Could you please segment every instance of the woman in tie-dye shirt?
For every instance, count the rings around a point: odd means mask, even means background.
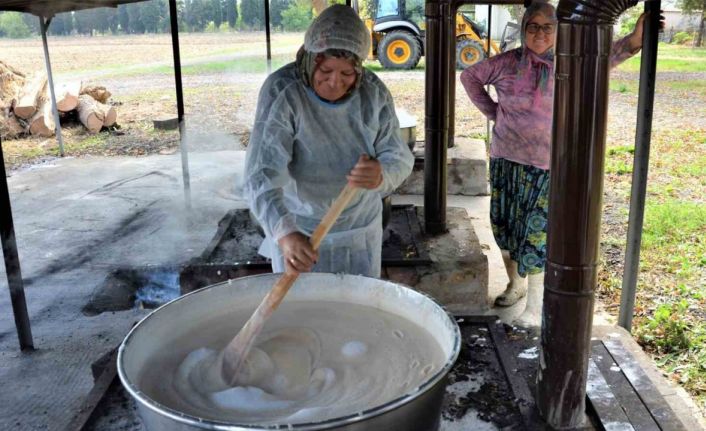
[[[505,292],[495,300],[497,306],[510,306],[529,293],[525,311],[516,321],[523,326],[538,326],[540,322],[546,247],[546,221],[547,215],[554,78],[553,74],[554,56],[553,50],[557,20],[554,7],[548,3],[535,1],[526,9],[521,26],[522,47],[501,54],[467,68],[461,75],[460,79],[473,104],[487,117],[494,122],[490,152],[490,179],[492,191],[490,215],[494,236],[502,252],[510,282]],[[612,45],[611,66],[615,66],[639,51],[642,43],[643,14],[638,21],[634,32]],[[497,94],[497,103],[484,88],[488,84],[494,86]]]

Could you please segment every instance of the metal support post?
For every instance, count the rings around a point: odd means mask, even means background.
[[[45,60],[45,65],[47,73],[53,114],[55,123],[55,131],[59,148],[59,154],[62,158],[64,154],[63,138],[61,129],[59,113],[58,113],[53,76],[50,59],[48,48],[47,31],[51,22],[52,18],[47,18],[40,16],[39,18],[42,37]]]
[[[20,264],[15,235],[5,164],[1,139],[0,142],[0,234],[8,283],[16,328],[21,350],[33,350],[34,348],[30,322],[26,302]]]
[[[650,13],[644,24],[642,53],[639,86],[638,111],[634,160],[626,250],[619,317],[619,325],[630,332],[633,317],[639,265],[642,230],[644,217],[653,112],[658,44],[659,20],[661,4],[660,0],[645,2],[645,11]]]
[[[271,74],[272,70],[271,40],[270,27],[271,27],[270,16],[270,9],[269,0],[264,0],[265,25],[266,35],[266,47],[267,69],[267,75]]]
[[[491,51],[491,39],[492,9],[492,4],[488,4],[488,16],[487,37],[487,41],[486,58],[490,59]],[[485,142],[486,148],[486,152],[490,155],[491,130],[490,121],[486,116],[486,137]],[[486,91],[490,92],[490,86],[489,83],[486,87]]]
[[[188,148],[185,134],[183,93],[180,56],[178,29],[178,18],[177,13],[176,0],[169,0],[171,32],[175,75],[175,82],[177,103],[178,119],[178,123],[180,138],[180,147],[182,167],[183,180],[185,201],[187,209],[191,210],[191,199],[190,180],[188,156]]]

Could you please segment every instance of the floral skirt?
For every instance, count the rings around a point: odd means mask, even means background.
[[[518,272],[521,276],[543,272],[546,259],[546,232],[548,208],[549,171],[532,166],[519,164],[502,158],[491,158],[490,165],[491,200],[490,217],[494,236],[500,249],[509,251],[511,258],[518,263]]]

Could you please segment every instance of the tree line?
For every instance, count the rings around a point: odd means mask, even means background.
[[[151,1],[121,5],[117,8],[98,8],[58,14],[53,18],[49,28],[49,34],[56,35],[133,34],[170,32],[169,0],[151,0]],[[178,22],[180,31],[196,32],[234,30],[263,30],[265,24],[263,0],[177,0]],[[269,0],[271,29],[275,30],[292,31],[302,31],[308,26],[313,17],[311,0]],[[33,15],[14,12],[1,12],[0,17],[0,36],[18,38],[40,34],[39,19]]]

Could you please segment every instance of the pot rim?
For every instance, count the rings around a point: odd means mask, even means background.
[[[400,286],[411,291],[415,294],[426,298],[439,307],[450,320],[454,338],[451,353],[448,359],[441,369],[430,378],[412,391],[388,402],[360,412],[345,416],[321,421],[292,424],[274,424],[270,425],[248,424],[240,424],[202,418],[177,411],[154,400],[139,390],[133,382],[128,379],[123,368],[124,353],[133,335],[143,324],[160,310],[197,293],[224,285],[230,284],[230,280],[206,286],[181,296],[158,307],[133,326],[119,346],[117,360],[117,371],[122,384],[129,394],[140,404],[156,413],[167,417],[179,423],[207,430],[242,431],[267,430],[287,430],[310,431],[325,429],[348,425],[366,420],[393,410],[412,401],[435,386],[451,369],[455,363],[460,352],[461,336],[459,327],[453,315],[443,306],[426,293],[417,291],[402,283],[397,283],[386,280],[371,278],[382,282]],[[241,280],[263,277],[272,277],[272,274],[259,274],[237,278]],[[333,275],[326,273],[308,273],[300,275],[308,277],[315,277],[323,275]]]

